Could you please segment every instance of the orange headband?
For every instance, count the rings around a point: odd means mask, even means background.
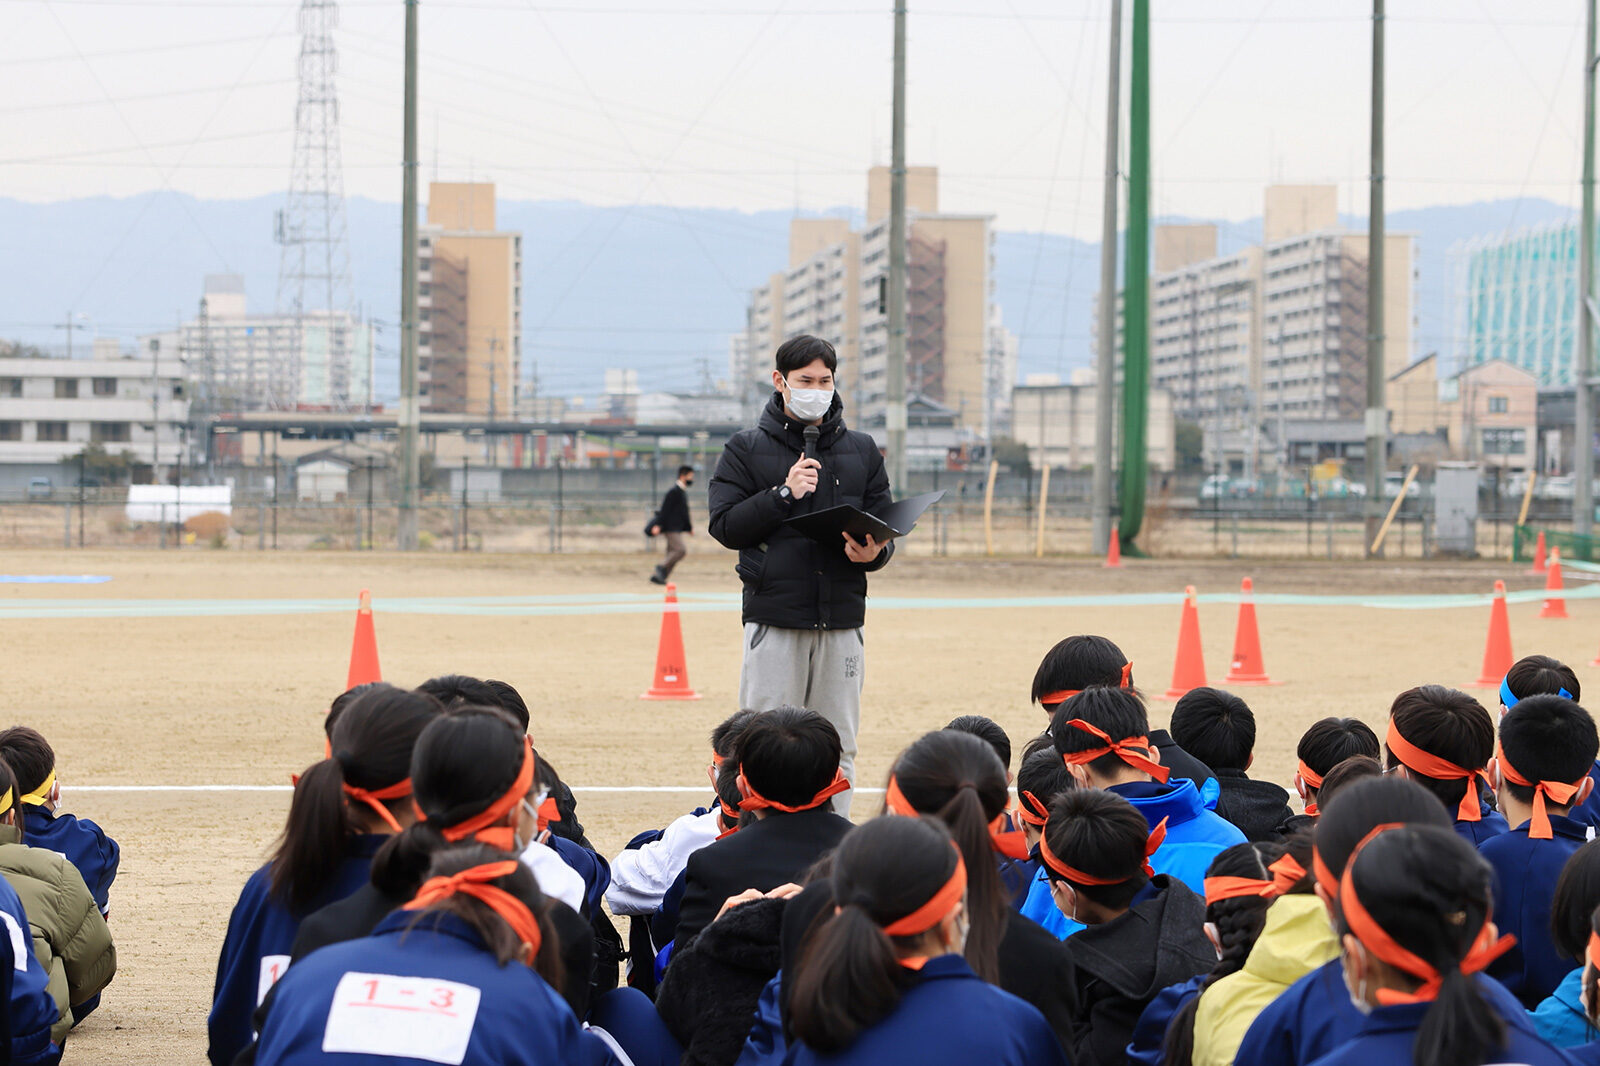
[[[817,793],[805,803],[793,806],[772,801],[762,796],[749,784],[741,765],[738,776],[738,785],[744,797],[738,806],[745,811],[753,811],[768,808],[788,813],[795,813],[816,808],[834,796],[851,788],[850,782],[846,779],[841,770],[837,770],[832,782]]]
[[[1019,804],[1017,810],[1018,817],[1027,824],[1041,829],[1045,824],[1048,818],[1048,809],[1031,791],[1021,790],[1019,794]]]
[[[1279,895],[1287,893],[1306,876],[1306,871],[1291,854],[1286,853],[1266,868],[1273,874],[1273,882]]]
[[[1040,696],[1037,702],[1042,706],[1052,704],[1059,704],[1082,692],[1082,689],[1071,689],[1052,692]],[[1133,664],[1129,661],[1122,666],[1119,688],[1124,689],[1131,688],[1131,672]]]
[[[432,878],[424,882],[414,899],[405,905],[405,910],[421,910],[455,895],[468,895],[484,903],[509,925],[519,940],[530,948],[530,954],[536,958],[542,945],[542,936],[537,922],[529,907],[510,893],[490,883],[515,872],[520,864],[515,860],[505,860],[473,867],[450,876]]]
[[[1320,853],[1320,849],[1314,845],[1312,856],[1314,877],[1318,884],[1324,891],[1330,901],[1339,901],[1341,893],[1341,885],[1340,878],[1334,875],[1324,861]],[[1379,832],[1388,829],[1398,828],[1404,823],[1398,822],[1380,823],[1370,831],[1363,842]],[[1345,868],[1347,871],[1354,855],[1353,851],[1351,857],[1347,859]]]
[[[1298,760],[1298,773],[1304,783],[1311,788],[1321,788],[1324,779],[1323,775],[1318,774],[1307,765],[1303,760]]]
[[[950,878],[928,901],[911,913],[882,927],[888,936],[912,936],[927,932],[947,917],[961,901],[966,891],[967,879],[966,867],[958,849],[956,849],[956,866]]]
[[[485,810],[457,824],[440,830],[442,837],[454,843],[470,837],[501,851],[508,852],[515,850],[515,828],[511,826],[490,827],[514,809],[526,796],[533,783],[535,772],[535,759],[531,739],[528,739],[521,768],[509,789]]]
[[[1554,837],[1546,805],[1546,797],[1559,805],[1568,806],[1579,790],[1585,778],[1580,778],[1577,782],[1567,783],[1543,780],[1535,782],[1522,776],[1507,760],[1502,746],[1497,746],[1497,753],[1500,771],[1504,778],[1515,785],[1535,788],[1529,832],[1530,839],[1550,840]]]
[[[1418,748],[1401,735],[1391,717],[1388,727],[1385,743],[1402,765],[1429,778],[1445,780],[1466,779],[1466,786],[1457,813],[1457,820],[1477,822],[1481,819],[1480,803],[1475,780],[1482,772],[1481,768],[1467,769]]]
[[[1149,738],[1144,735],[1129,737],[1115,741],[1105,732],[1081,719],[1073,719],[1064,726],[1094,735],[1104,741],[1103,746],[1062,755],[1064,761],[1068,766],[1085,764],[1108,754],[1113,754],[1132,767],[1145,771],[1161,783],[1167,783],[1170,773],[1169,769],[1149,757]]]
[[[1414,993],[1404,993],[1389,989],[1377,989],[1375,996],[1377,1003],[1383,1006],[1431,1001],[1437,998],[1442,982],[1442,974],[1434,966],[1396,942],[1365,909],[1355,892],[1352,875],[1356,860],[1365,845],[1383,832],[1398,826],[1386,825],[1375,828],[1355,849],[1345,867],[1341,882],[1340,907],[1346,923],[1350,930],[1372,954],[1389,965],[1423,981]],[[1493,924],[1486,913],[1483,925],[1458,967],[1463,976],[1481,971],[1516,943],[1516,938],[1508,934],[1495,941]]]
[[[1106,878],[1088,874],[1067,864],[1052,853],[1044,836],[1041,836],[1039,843],[1041,857],[1049,868],[1068,880],[1076,883],[1090,886],[1120,884],[1132,879],[1132,874],[1116,878]],[[1154,877],[1154,872],[1148,860],[1156,851],[1166,836],[1168,819],[1164,818],[1147,837],[1145,854],[1146,860],[1142,866],[1143,873],[1148,877]]]
[[[1208,907],[1223,900],[1254,896],[1270,900],[1280,894],[1275,881],[1233,876],[1204,877],[1203,884],[1205,902]]]
[[[393,814],[381,801],[412,795],[413,788],[411,778],[407,778],[390,786],[375,790],[367,790],[346,783],[342,785],[343,790],[350,799],[367,805],[398,834],[403,829]]]
[[[1005,830],[1004,825],[1005,812],[1001,811],[988,825],[988,832],[993,850],[1008,858],[1019,860],[1028,858],[1029,850],[1025,835],[1021,830]],[[885,805],[890,812],[901,816],[916,817],[921,814],[904,795],[898,785],[896,777],[891,773],[886,790]]]
[[[1587,962],[1600,972],[1600,936],[1591,931],[1585,952]]]

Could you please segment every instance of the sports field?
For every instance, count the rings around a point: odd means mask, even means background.
[[[0,558],[4,575],[93,574],[112,579],[98,584],[0,584],[0,641],[7,720],[39,727],[56,746],[66,808],[97,819],[122,843],[124,862],[110,902],[121,968],[100,1009],[71,1038],[68,1060],[87,1063],[201,1062],[216,952],[239,887],[262,858],[286,810],[288,776],[321,754],[321,712],[343,686],[357,590],[372,589],[385,678],[406,685],[446,671],[498,677],[516,684],[530,706],[537,745],[578,791],[580,816],[596,845],[609,854],[638,829],[661,824],[703,798],[708,729],[736,707],[740,630],[732,557],[699,538],[678,574],[690,679],[704,700],[646,704],[660,619],[658,590],[644,582],[651,560],[637,553],[597,556],[159,553],[12,553]],[[860,766],[863,786],[881,785],[891,758],[909,739],[962,713],[986,713],[1005,726],[1018,746],[1045,722],[1026,697],[1037,661],[1056,639],[1079,631],[1108,634],[1131,656],[1138,686],[1160,694],[1170,678],[1182,588],[1231,597],[1245,573],[1254,576],[1267,669],[1281,686],[1242,690],[1261,722],[1255,774],[1289,783],[1295,741],[1306,724],[1328,714],[1359,715],[1378,727],[1395,692],[1424,680],[1463,685],[1478,675],[1493,579],[1530,593],[1544,584],[1503,563],[1314,564],[1138,561],[1117,572],[1089,562],[901,559],[873,579]],[[1517,655],[1542,650],[1575,665],[1583,679],[1600,643],[1600,588],[1568,574],[1570,620],[1538,620],[1539,600],[1512,597],[1511,626]],[[1232,646],[1235,604],[1202,599],[1200,614],[1210,680],[1220,683]],[[684,786],[684,792],[619,792],[638,786]],[[861,796],[856,814],[876,808],[877,795]],[[1154,701],[1151,718],[1163,724],[1169,705]]]

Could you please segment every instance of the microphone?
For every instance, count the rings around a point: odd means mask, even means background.
[[[810,459],[817,459],[816,448],[820,433],[820,427],[813,425],[806,425],[803,430],[803,434],[805,442],[804,457]]]

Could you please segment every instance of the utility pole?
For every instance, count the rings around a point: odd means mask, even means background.
[[[1573,376],[1575,387],[1575,411],[1574,468],[1575,478],[1573,528],[1577,536],[1591,536],[1594,507],[1592,481],[1594,472],[1593,449],[1593,395],[1591,382],[1594,360],[1595,297],[1594,292],[1595,176],[1596,0],[1586,0],[1586,61],[1584,83],[1584,122],[1579,279],[1580,291],[1577,356]]]
[[[1384,308],[1385,215],[1384,198],[1384,0],[1373,0],[1371,116],[1371,175],[1369,184],[1367,381],[1365,418],[1366,450],[1365,548],[1369,556],[1383,516],[1387,443],[1387,415],[1385,403],[1385,333]]]
[[[894,10],[894,45],[891,179],[889,242],[887,327],[888,333],[885,419],[890,485],[904,491],[907,467],[906,445],[907,255],[905,128],[906,1],[896,0]]]
[[[398,547],[405,552],[416,549],[418,540],[419,416],[417,337],[417,63],[417,38],[418,0],[405,0],[405,44],[402,221],[402,265],[400,343],[401,394],[397,419],[400,437],[401,496],[397,527]]]
[[[1118,140],[1120,117],[1120,62],[1121,0],[1111,0],[1109,71],[1102,229],[1100,257],[1100,294],[1096,389],[1096,432],[1092,489],[1092,551],[1101,556],[1109,549],[1112,507],[1112,475],[1115,405],[1115,356],[1118,183]]]
[[[1124,261],[1124,326],[1123,419],[1119,537],[1130,551],[1142,525],[1147,479],[1147,435],[1149,392],[1149,224],[1150,116],[1149,0],[1133,0],[1130,55],[1129,214]]]

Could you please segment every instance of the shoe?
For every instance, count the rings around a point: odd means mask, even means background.
[[[663,585],[667,584],[667,579],[658,570],[649,577],[650,582],[657,585]]]

